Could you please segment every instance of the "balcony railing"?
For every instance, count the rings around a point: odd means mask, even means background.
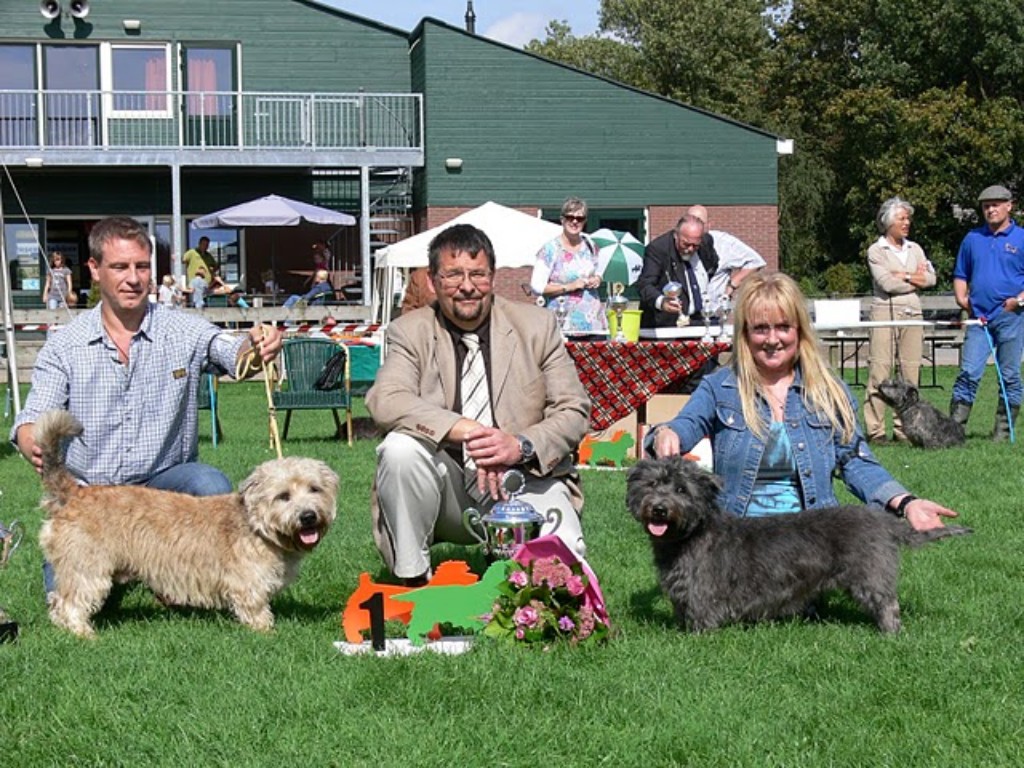
[[[0,90],[0,147],[72,150],[91,148],[115,150],[219,149],[259,150],[386,150],[423,149],[421,96],[417,94],[342,93],[209,92]]]

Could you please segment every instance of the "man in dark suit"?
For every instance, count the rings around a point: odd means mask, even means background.
[[[474,543],[462,523],[462,511],[472,506],[485,514],[500,496],[499,481],[504,472],[515,467],[526,476],[526,488],[521,498],[542,513],[554,507],[562,512],[561,524],[542,526],[542,533],[554,532],[581,558],[585,551],[579,519],[582,497],[571,455],[589,428],[590,403],[558,330],[556,314],[535,306],[507,301],[493,295],[494,249],[485,233],[467,224],[444,229],[429,245],[429,272],[437,303],[402,315],[387,330],[388,354],[365,401],[373,418],[387,434],[379,448],[373,508],[375,542],[390,570],[408,584],[422,584],[430,577],[430,546],[436,542]],[[483,360],[486,412],[470,416],[478,387],[466,375],[479,353]]]
[[[703,298],[708,289],[708,285],[718,266],[718,258],[712,238],[705,231],[704,224],[698,217],[687,214],[681,218],[674,229],[652,240],[646,247],[642,271],[636,283],[642,312],[641,326],[645,328],[675,327],[681,315],[699,319]],[[673,281],[683,286],[677,298],[664,296],[663,287]]]

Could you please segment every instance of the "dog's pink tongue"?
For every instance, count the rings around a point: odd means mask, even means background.
[[[663,523],[649,523],[647,527],[650,534],[657,537],[663,536],[666,532],[668,528],[668,525]]]
[[[314,546],[318,543],[320,536],[319,531],[315,529],[314,529],[300,531],[299,537],[302,543],[307,546]]]

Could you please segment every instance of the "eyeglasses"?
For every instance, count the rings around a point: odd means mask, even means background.
[[[581,224],[585,223],[587,220],[587,216],[583,215],[571,215],[567,214],[562,216],[563,220],[570,222]]]
[[[492,272],[488,271],[475,271],[469,272],[457,271],[459,272],[438,273],[437,277],[439,278],[443,286],[450,288],[460,287],[467,278],[475,287],[484,287],[490,283],[492,276]]]

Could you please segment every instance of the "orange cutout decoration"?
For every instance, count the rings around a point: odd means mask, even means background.
[[[359,606],[378,592],[383,596],[384,621],[397,620],[409,625],[414,607],[411,603],[392,600],[393,596],[410,592],[413,588],[397,585],[374,583],[368,573],[362,572],[359,578],[359,585],[349,598],[343,612],[342,625],[346,641],[357,645],[363,641],[361,632],[370,629],[370,613]],[[427,586],[458,585],[476,584],[478,577],[470,571],[468,564],[463,561],[446,561],[439,565]]]
[[[630,449],[635,443],[635,439],[625,430],[617,430],[609,440],[605,441],[595,439],[592,435],[588,435],[584,438],[579,447],[579,463],[594,466],[607,461],[617,467],[621,467]]]

